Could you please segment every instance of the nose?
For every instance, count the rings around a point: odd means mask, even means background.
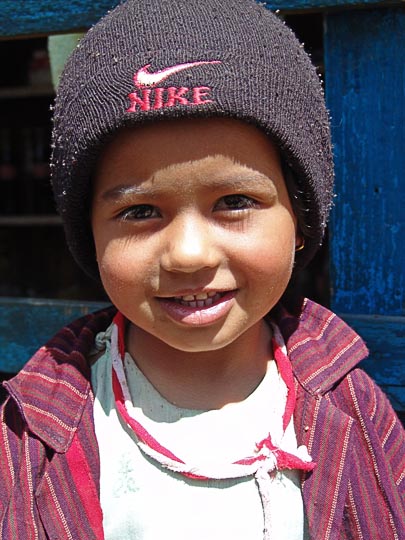
[[[179,216],[166,228],[165,245],[163,253],[161,257],[161,267],[167,271],[172,272],[177,272],[192,273],[204,268],[214,268],[219,264],[220,258],[220,251],[217,244],[212,227],[203,217],[184,215],[186,216]]]

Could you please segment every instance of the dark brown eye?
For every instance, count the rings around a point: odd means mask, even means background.
[[[139,204],[141,205],[136,205],[129,208],[120,213],[119,217],[123,220],[144,220],[153,218],[160,217],[160,214],[157,208],[151,205],[143,204]]]
[[[256,201],[250,197],[240,194],[233,194],[222,197],[215,206],[215,210],[241,210],[251,208],[256,206]]]

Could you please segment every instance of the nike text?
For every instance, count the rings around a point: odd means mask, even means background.
[[[172,107],[178,104],[191,106],[208,104],[214,102],[210,98],[211,88],[206,86],[198,86],[193,88],[182,87],[154,88],[145,88],[141,90],[130,93],[129,97],[131,105],[126,112],[146,111]]]

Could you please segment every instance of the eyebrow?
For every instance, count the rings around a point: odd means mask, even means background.
[[[124,185],[119,185],[105,191],[101,195],[101,199],[108,201],[109,200],[121,199],[133,195],[146,195],[152,198],[157,196],[157,189],[143,187],[135,184],[133,185],[126,185],[122,184]]]
[[[211,177],[201,181],[201,184],[206,184],[208,188],[216,189],[220,188],[226,190],[230,190],[234,189],[239,190],[248,190],[248,184],[251,182],[255,184],[255,188],[271,191],[275,189],[273,180],[260,172],[249,171],[249,175],[237,173],[234,175]],[[122,184],[114,187],[103,192],[99,198],[106,201],[123,199],[134,195],[143,196],[151,199],[158,198],[161,192],[159,188],[150,187],[143,185],[138,185],[135,183],[130,185]],[[173,189],[177,192],[179,186],[173,186]]]

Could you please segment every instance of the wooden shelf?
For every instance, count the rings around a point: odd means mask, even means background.
[[[19,98],[42,97],[52,97],[55,93],[52,85],[47,85],[41,86],[24,86],[6,87],[0,88],[0,99],[14,99]]]
[[[60,226],[62,223],[60,216],[55,214],[48,214],[44,215],[16,215],[0,216],[0,227],[16,227],[39,226]]]

